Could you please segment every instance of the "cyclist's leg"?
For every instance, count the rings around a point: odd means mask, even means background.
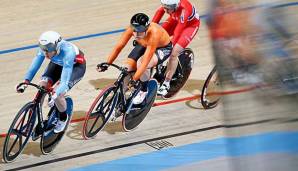
[[[78,63],[74,65],[71,77],[68,84],[69,90],[81,80],[85,74],[86,70],[86,63],[80,64],[78,64]]]
[[[39,83],[40,86],[46,87],[48,88],[55,84],[60,78],[61,73],[62,71],[62,67],[58,65],[51,62],[50,62],[47,67],[43,74],[41,79]],[[41,104],[43,104],[44,100],[45,99],[42,99]]]
[[[128,56],[128,58],[126,62],[126,66],[128,69],[128,71],[135,71],[137,68],[137,64],[138,58],[139,60],[144,53],[145,53],[146,47],[140,46],[142,45],[137,44],[134,48],[130,53]]]
[[[158,61],[158,59],[156,55],[153,55],[153,56],[148,64],[146,69],[143,74],[142,74],[140,78],[141,84],[141,90],[136,96],[133,100],[133,103],[136,104],[141,104],[144,100],[145,99],[148,92],[147,91],[148,84],[150,77],[151,74],[150,73],[151,68],[157,65]],[[140,58],[137,62],[137,68],[139,69],[141,66],[143,59],[144,58]]]
[[[47,67],[42,76],[42,78],[40,82],[41,87],[42,86],[46,86],[44,87],[50,86],[56,83],[60,78],[61,73],[62,71],[62,67],[52,62],[50,62]]]
[[[68,85],[68,91],[83,78],[84,75],[86,70],[86,63],[80,64],[76,63],[73,67],[72,75],[71,76]],[[61,120],[65,120],[67,116],[66,117],[67,104],[65,98],[65,94],[67,93],[61,93],[57,98],[55,102],[57,108],[60,114],[60,116],[59,116]]]
[[[181,45],[177,43],[173,48],[172,52],[170,56],[169,61],[167,65],[166,76],[165,80],[166,82],[170,82],[175,72],[178,65],[178,56],[184,49]]]
[[[145,52],[146,48],[138,44],[136,44],[136,45],[133,50],[132,50],[128,56],[126,63],[126,67],[127,67],[129,72],[131,72],[136,71],[137,67],[137,62]],[[127,76],[124,80],[124,90],[125,92],[127,87],[130,78],[131,78],[132,75]]]
[[[189,27],[185,28],[177,42],[174,46],[172,52],[170,56],[169,62],[167,66],[166,77],[165,81],[169,83],[173,76],[175,72],[178,65],[178,56],[189,44],[197,33],[199,28],[199,26],[195,27]]]
[[[147,92],[147,85],[151,75],[151,68],[155,67],[157,65],[162,63],[168,59],[171,53],[173,47],[171,41],[167,46],[156,49],[155,53],[149,63],[146,70],[142,75],[140,79],[143,84],[141,90],[145,92],[146,90]],[[138,59],[138,69],[141,66],[143,58],[142,60],[142,57],[139,61]]]
[[[60,120],[65,120],[66,118],[65,113],[66,115],[65,111],[67,110],[67,106],[66,102],[65,97],[64,97],[66,93],[62,93],[56,98],[55,103],[55,104],[60,114],[59,116]]]
[[[56,125],[54,131],[56,133],[58,133],[64,130],[70,118],[67,116],[71,113],[66,113],[67,111],[67,103],[65,97],[66,91],[65,93],[61,93],[57,98],[55,102],[55,104],[59,112],[58,117],[59,115],[59,120]],[[71,74],[71,76],[68,85],[68,91],[83,78],[84,75],[86,70],[86,63],[80,64],[78,63],[73,66],[72,76]]]
[[[150,78],[151,73],[150,75],[151,68],[155,67],[158,63],[158,57],[155,55],[154,54],[148,65],[147,64],[147,68],[143,74],[141,75],[140,80],[140,81],[145,82],[149,80]],[[143,60],[143,58],[140,58],[137,63],[137,68],[140,68]]]

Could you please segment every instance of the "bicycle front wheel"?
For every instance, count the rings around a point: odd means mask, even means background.
[[[13,121],[9,129],[5,139],[3,150],[3,158],[5,162],[11,162],[17,158],[21,153],[24,149],[28,141],[31,136],[35,121],[36,117],[35,112],[35,106],[33,102],[29,102],[18,112]]]
[[[101,92],[96,98],[89,109],[86,114],[85,120],[83,128],[83,135],[84,139],[88,139],[94,137],[98,132],[102,130],[108,121],[114,109],[118,99],[118,96],[116,92],[116,88],[114,85],[110,85],[103,90]]]

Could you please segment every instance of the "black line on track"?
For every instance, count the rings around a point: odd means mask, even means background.
[[[5,170],[8,171],[12,171],[26,169],[45,165],[58,162],[72,159],[86,156],[103,152],[115,150],[132,146],[154,141],[165,139],[182,136],[185,135],[190,134],[207,131],[222,128],[231,128],[247,126],[254,125],[271,122],[277,121],[281,121],[282,124],[283,123],[287,122],[288,123],[294,122],[298,122],[297,118],[293,119],[287,121],[279,119],[270,119],[244,123],[227,125],[219,125],[203,128],[193,130],[174,134],[163,136],[158,137],[144,140],[128,143],[97,150],[90,151],[82,153],[69,156],[62,157],[55,159],[50,160],[37,163],[23,166],[11,169]]]

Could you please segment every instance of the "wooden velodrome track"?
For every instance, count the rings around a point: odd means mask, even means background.
[[[35,89],[29,89],[23,94],[17,94],[14,86],[22,80],[38,48],[30,48],[18,51],[16,48],[36,45],[39,35],[46,30],[54,30],[58,32],[66,39],[99,33],[103,34],[73,41],[85,54],[87,61],[87,71],[84,78],[69,93],[75,102],[73,119],[78,119],[84,117],[86,111],[99,91],[101,89],[116,78],[118,72],[111,69],[103,74],[95,71],[96,64],[104,61],[121,35],[110,31],[121,30],[127,26],[132,15],[138,12],[143,12],[148,14],[152,17],[159,4],[159,0],[110,0],[106,1],[90,0],[86,1],[80,0],[72,0],[64,1],[56,0],[46,1],[30,0],[26,1],[6,0],[1,3],[0,50],[16,49],[11,52],[0,53],[0,83],[0,134],[6,133],[15,114],[23,104],[32,99]],[[20,157],[13,163],[5,164],[0,160],[0,170],[17,168],[19,169],[38,170],[42,168],[48,170],[64,170],[91,164],[98,163],[157,150],[145,144],[146,142],[163,139],[169,141],[174,147],[223,136],[222,129],[207,129],[203,131],[198,131],[203,128],[210,128],[221,124],[221,105],[211,110],[203,110],[198,101],[172,103],[154,107],[141,125],[135,130],[131,132],[124,132],[121,128],[121,122],[117,121],[109,124],[94,140],[82,140],[82,122],[74,122],[69,126],[66,136],[52,154],[45,156],[40,153],[39,142],[30,142]],[[203,21],[199,32],[190,46],[195,54],[195,63],[193,71],[187,84],[183,89],[174,99],[194,96],[199,94],[202,83],[213,66],[209,38],[205,23]],[[206,14],[206,0],[192,0],[201,15]],[[121,64],[132,48],[129,43],[116,63]],[[33,82],[37,82],[48,61],[45,62]],[[4,138],[0,138],[0,152],[1,154]],[[158,98],[157,103],[164,102]]]

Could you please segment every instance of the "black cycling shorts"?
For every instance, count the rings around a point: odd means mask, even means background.
[[[173,47],[171,41],[167,46],[158,48],[156,49],[155,54],[158,58],[158,64],[162,63],[168,59],[172,51]],[[137,62],[137,60],[143,56],[146,50],[146,47],[144,47],[139,44],[137,44],[133,50],[131,52],[128,57],[129,58],[130,58]]]
[[[59,80],[60,80],[63,67],[52,62],[50,62],[47,67],[43,75],[42,74],[42,79],[46,78],[47,79],[51,80],[53,85]],[[71,77],[68,84],[69,90],[77,83],[82,79],[85,73],[86,69],[86,63],[81,64],[77,63],[75,64],[74,64],[72,72]]]

